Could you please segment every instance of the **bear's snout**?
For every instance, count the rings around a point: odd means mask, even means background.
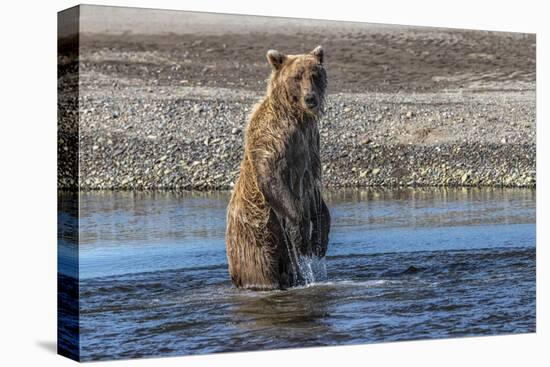
[[[309,93],[305,95],[304,99],[305,105],[309,108],[313,108],[317,107],[318,103],[318,100],[315,94],[313,93]]]

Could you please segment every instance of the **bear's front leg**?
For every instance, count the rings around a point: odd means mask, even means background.
[[[313,228],[311,241],[314,254],[319,257],[324,257],[326,253],[328,245],[329,236],[331,219],[329,210],[324,200],[320,197],[319,205],[312,209],[312,224]]]
[[[269,169],[266,168],[267,162],[258,160],[255,162],[256,166],[258,185],[266,201],[275,215],[281,227],[280,238],[278,242],[284,247],[279,250],[286,252],[290,263],[288,267],[291,271],[292,285],[300,284],[299,259],[300,251],[309,244],[309,237],[304,231],[304,211],[300,196],[293,192],[290,183],[290,176],[289,172],[283,164],[273,164],[269,165]]]

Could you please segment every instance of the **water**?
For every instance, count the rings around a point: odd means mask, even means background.
[[[326,275],[314,284],[285,291],[256,292],[233,289],[228,277],[224,245],[225,213],[229,193],[81,193],[79,269],[68,267],[74,249],[69,240],[61,241],[59,256],[60,280],[65,281],[78,270],[80,278],[80,346],[82,360],[96,360],[351,344],[451,337],[535,332],[535,190],[419,189],[401,191],[345,190],[325,194],[333,219],[328,252],[325,264],[312,263],[314,272],[319,273],[326,264]],[[61,210],[60,221],[69,221],[71,216]]]

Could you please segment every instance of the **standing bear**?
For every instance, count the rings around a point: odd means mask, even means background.
[[[266,95],[253,109],[245,130],[244,154],[240,167],[240,173],[234,187],[228,207],[227,216],[226,245],[230,276],[234,286],[260,290],[282,289],[303,284],[307,281],[300,260],[314,257],[323,258],[326,252],[330,227],[330,215],[321,193],[322,185],[318,121],[323,112],[327,79],[323,63],[323,48],[319,46],[309,53],[300,55],[289,55],[273,50],[267,51],[267,58],[272,68]]]

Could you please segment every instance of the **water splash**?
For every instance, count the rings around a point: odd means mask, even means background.
[[[319,282],[326,281],[327,279],[326,262],[325,258],[320,258],[316,256],[299,256],[298,259],[298,266],[300,274],[303,278],[305,285],[310,285]]]

